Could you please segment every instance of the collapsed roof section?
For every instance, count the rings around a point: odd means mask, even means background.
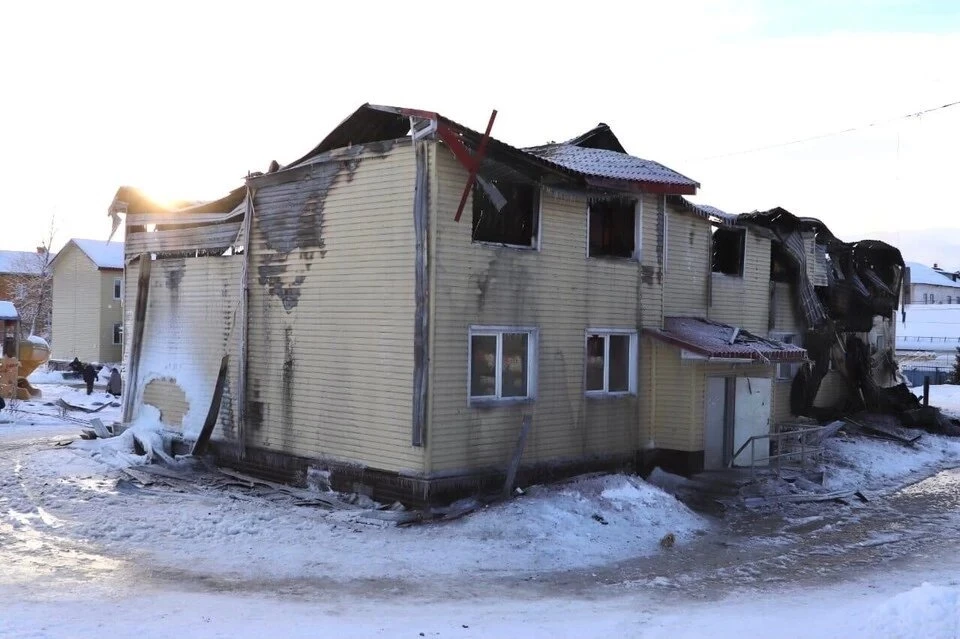
[[[220,255],[233,246],[242,243],[241,233],[245,207],[246,187],[241,187],[216,200],[201,202],[190,202],[184,201],[170,205],[163,205],[150,198],[137,189],[125,186],[119,188],[107,212],[112,216],[122,213],[126,215],[125,253],[130,257],[145,253],[155,253],[164,257],[199,255]]]
[[[737,223],[768,231],[775,245],[775,264],[791,274],[796,285],[802,313],[810,330],[817,330],[832,322],[840,332],[868,332],[873,328],[873,316],[889,317],[898,308],[905,263],[898,249],[881,241],[865,240],[850,243],[839,240],[824,223],[815,218],[798,217],[778,206],[768,211],[744,214],[737,217]]]
[[[582,135],[565,142],[520,149],[460,124],[435,112],[388,106],[364,104],[330,133],[306,155],[287,165],[287,169],[309,163],[311,159],[341,148],[399,139],[411,134],[416,138],[434,133],[458,155],[458,147],[463,146],[472,157],[480,157],[479,172],[490,180],[503,173],[521,176],[549,187],[597,192],[646,192],[662,194],[695,194],[699,183],[658,163],[627,155],[619,141],[607,125],[602,124]]]

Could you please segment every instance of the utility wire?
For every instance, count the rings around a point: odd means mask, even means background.
[[[812,136],[780,143],[772,144],[754,148],[700,158],[698,160],[703,161],[759,152],[766,150],[799,144],[858,131],[887,124],[891,122],[921,117],[926,114],[960,105],[960,100],[896,117],[874,122],[864,125]]]

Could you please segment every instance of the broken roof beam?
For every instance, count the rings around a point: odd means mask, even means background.
[[[449,147],[458,161],[466,168],[469,174],[453,221],[459,222],[468,196],[477,177],[477,173],[486,152],[486,148],[490,139],[491,130],[497,115],[497,110],[493,109],[485,131],[479,143],[475,154],[471,154],[455,132],[445,123],[438,123],[437,134]]]

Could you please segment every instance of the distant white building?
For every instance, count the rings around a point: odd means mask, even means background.
[[[909,304],[960,304],[960,274],[951,274],[936,268],[936,265],[932,268],[916,262],[906,262],[909,273],[909,288],[905,288],[905,295]]]
[[[960,345],[960,303],[922,303],[905,305],[896,332],[897,358],[903,373],[914,385],[922,383],[924,376],[931,376],[931,383],[943,383],[952,371],[955,360],[956,350]],[[955,296],[954,300],[960,302]]]

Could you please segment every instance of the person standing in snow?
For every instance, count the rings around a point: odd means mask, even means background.
[[[82,377],[86,385],[87,395],[92,395],[94,382],[97,376],[97,372],[95,368],[92,364],[88,363],[83,369]]]
[[[107,387],[107,392],[112,395],[119,397],[121,395],[122,383],[120,374],[117,368],[112,368]]]

